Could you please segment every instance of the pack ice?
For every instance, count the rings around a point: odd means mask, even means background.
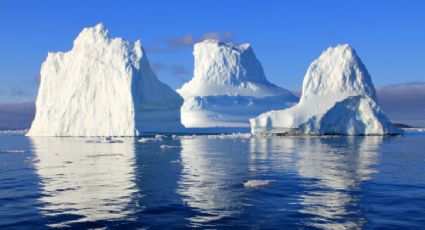
[[[321,54],[322,55],[311,64],[304,78],[303,84],[302,95],[299,103],[295,106],[284,110],[276,111],[272,111],[262,114],[256,118],[250,119],[252,133],[284,133],[307,134],[330,134],[353,135],[371,135],[398,134],[403,132],[394,126],[391,122],[382,112],[377,102],[376,93],[369,74],[365,67],[353,48],[346,44],[329,48]]]
[[[289,91],[270,83],[266,78],[261,64],[257,59],[250,45],[246,44],[237,45],[230,43],[224,43],[214,40],[205,40],[194,45],[194,74],[193,78],[176,91],[184,98],[184,103],[181,109],[182,124],[187,127],[194,128],[219,127],[249,127],[249,118],[255,116],[272,109],[282,109],[291,106],[299,100]]]
[[[110,38],[102,23],[93,27],[83,29],[74,42],[72,50],[65,52],[49,53],[41,68],[41,80],[36,105],[36,116],[27,135],[34,136],[131,136],[138,135],[142,132],[171,132],[181,128],[180,117],[180,108],[183,102],[182,98],[172,89],[159,81],[150,67],[146,54],[141,45],[141,41],[130,42],[120,38]]]

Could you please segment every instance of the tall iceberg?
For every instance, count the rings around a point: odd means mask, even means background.
[[[329,48],[321,54],[322,55],[311,64],[304,78],[303,84],[302,95],[299,104],[288,109],[277,111],[272,111],[262,114],[256,118],[250,119],[251,125],[251,131],[254,133],[284,133],[307,134],[330,134],[353,135],[371,135],[398,134],[403,132],[394,126],[391,122],[383,113],[378,105],[376,93],[370,76],[364,65],[353,48],[346,44]]]
[[[194,74],[193,78],[176,91],[184,98],[184,103],[181,109],[182,122],[186,127],[195,128],[218,127],[249,127],[249,118],[270,110],[287,108],[297,102],[299,99],[287,90],[279,87],[269,82],[266,78],[261,64],[257,59],[250,45],[246,44],[237,45],[230,43],[224,43],[214,40],[205,40],[194,45]]]
[[[140,41],[130,42],[120,38],[110,38],[103,24],[99,24],[93,27],[83,29],[74,42],[73,48],[67,52],[49,53],[41,68],[41,80],[36,105],[36,116],[27,135],[34,136],[131,136],[138,135],[142,132],[171,132],[183,128],[180,121],[180,108],[183,102],[182,98],[172,89],[158,80],[151,68]]]

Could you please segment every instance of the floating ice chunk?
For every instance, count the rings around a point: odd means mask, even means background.
[[[0,130],[0,135],[25,135],[28,131],[28,129],[24,129],[26,130]]]
[[[176,146],[166,145],[161,145],[160,148],[163,149],[169,149],[180,148],[180,146]]]
[[[402,129],[406,132],[403,134],[410,135],[421,135],[419,136],[425,135],[425,128],[404,128]]]
[[[0,150],[0,152],[7,153],[23,153],[26,151],[24,150]]]
[[[155,138],[147,137],[143,137],[139,139],[138,142],[142,143],[153,142],[158,140]]]
[[[101,138],[95,138],[86,140],[85,143],[123,143],[124,141],[120,139],[116,139],[112,137],[108,136],[109,137]]]
[[[154,138],[157,140],[162,140],[166,138],[168,136],[162,135],[157,134],[157,136],[156,134]]]
[[[250,139],[252,136],[252,134],[248,133],[234,133],[230,134],[224,134],[212,135],[208,135],[208,138],[211,139]]]
[[[189,139],[193,139],[197,136],[195,135],[182,135],[184,136],[173,135],[172,139],[173,138],[175,140],[180,140],[178,139],[182,140]]]
[[[243,184],[245,188],[257,188],[264,187],[270,184],[275,183],[278,181],[276,180],[249,180],[243,183]]]

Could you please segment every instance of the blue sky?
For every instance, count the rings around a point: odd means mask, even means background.
[[[193,68],[192,46],[194,41],[207,37],[215,37],[239,43],[247,42],[251,43],[258,58],[262,63],[268,79],[279,86],[295,90],[300,89],[305,71],[312,60],[319,56],[324,49],[339,43],[349,43],[356,49],[369,71],[376,86],[381,86],[425,81],[425,1],[285,1],[109,1],[40,1],[0,0],[0,103],[12,103],[35,100],[37,88],[37,80],[41,64],[49,51],[68,51],[72,46],[73,40],[83,28],[103,22],[113,36],[118,36],[130,40],[141,39],[150,60],[160,79],[176,89],[192,76]]]

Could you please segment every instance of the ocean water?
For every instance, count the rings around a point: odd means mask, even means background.
[[[425,135],[415,135],[380,137],[287,137],[251,138],[243,136],[236,138],[225,136],[165,137],[160,140],[147,139],[142,144],[134,138],[122,138],[110,140],[95,138],[33,138],[9,134],[0,136],[0,229],[90,228],[94,229],[171,228],[181,229],[195,227],[213,229],[368,229],[425,229]],[[257,187],[245,187],[243,183],[262,185]]]

